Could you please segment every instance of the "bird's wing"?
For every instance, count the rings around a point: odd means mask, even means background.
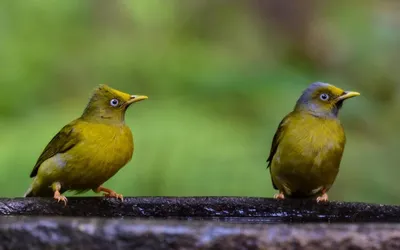
[[[30,177],[36,176],[39,168],[43,162],[50,158],[59,153],[63,153],[69,150],[75,146],[80,140],[80,135],[74,130],[74,126],[76,122],[74,121],[61,129],[52,139],[48,144],[42,153],[39,157],[30,175]]]
[[[272,160],[277,150],[279,144],[283,136],[285,130],[290,119],[290,114],[283,118],[283,119],[280,123],[274,136],[273,139],[269,156],[267,160],[268,164],[267,168],[268,167],[272,166],[271,165]]]
[[[267,160],[268,163],[267,168],[270,168],[270,173],[271,171],[271,166],[272,160],[276,152],[280,142],[284,134],[284,132],[290,119],[290,114],[287,115],[287,116],[283,118],[283,119],[280,123],[276,132],[273,138],[273,139],[269,156]],[[275,184],[272,179],[272,181],[273,186],[276,190],[277,188]]]

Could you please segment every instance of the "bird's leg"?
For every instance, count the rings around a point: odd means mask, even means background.
[[[97,188],[92,190],[96,193],[103,192],[104,194],[104,196],[109,197],[113,197],[121,200],[122,202],[123,200],[123,195],[121,194],[119,194],[112,190],[106,188],[102,186],[100,186]]]
[[[66,206],[67,202],[67,198],[65,196],[61,195],[60,191],[61,189],[61,184],[58,182],[54,182],[51,186],[52,189],[54,193],[54,199],[58,200],[56,201],[58,202],[63,201],[65,206]]]
[[[328,196],[326,192],[326,189],[323,189],[322,192],[321,196],[318,196],[316,200],[318,202],[316,203],[323,202],[327,202],[328,200]]]
[[[274,195],[274,199],[281,200],[285,199],[284,193],[281,191],[279,191],[279,193]]]

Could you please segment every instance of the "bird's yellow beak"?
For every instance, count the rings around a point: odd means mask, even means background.
[[[361,93],[350,91],[345,91],[343,95],[340,96],[335,100],[340,101],[347,99],[357,96],[361,95],[359,94]]]
[[[146,96],[134,95],[133,94],[127,102],[128,106],[129,105],[133,103],[138,102],[149,98]]]

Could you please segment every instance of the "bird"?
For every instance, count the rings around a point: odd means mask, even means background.
[[[128,108],[134,103],[147,99],[147,96],[137,95],[131,95],[112,88],[105,84],[101,84],[95,88],[81,116],[63,127],[52,139],[47,145],[37,160],[30,175],[34,179],[23,197],[52,197],[59,202],[67,203],[67,198],[62,194],[67,191],[74,191],[78,194],[92,190],[96,193],[102,193],[107,197],[113,197],[123,201],[123,195],[103,186],[103,183],[112,177],[132,159],[134,149],[133,134],[125,122],[125,114]]]
[[[298,198],[305,198],[314,197],[318,203],[328,201],[328,192],[335,180],[338,173],[340,164],[346,143],[346,138],[344,129],[338,117],[339,111],[342,108],[344,100],[361,95],[360,93],[352,91],[345,91],[337,87],[327,83],[321,82],[313,82],[302,93],[293,110],[282,119],[273,138],[267,163],[267,169],[269,167],[273,188],[279,191],[274,196],[275,199],[281,200],[287,197]]]

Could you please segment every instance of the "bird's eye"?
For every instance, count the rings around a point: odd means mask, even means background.
[[[323,101],[325,101],[329,100],[329,95],[325,93],[324,93],[320,95],[320,99]]]
[[[110,105],[114,107],[118,106],[119,102],[119,100],[117,99],[113,99],[110,101]]]

